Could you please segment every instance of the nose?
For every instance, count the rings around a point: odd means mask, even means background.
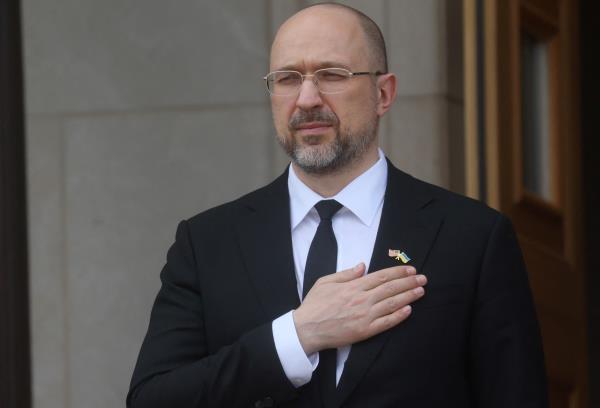
[[[300,88],[299,93],[297,97],[296,104],[299,109],[306,110],[310,110],[316,107],[323,105],[323,101],[321,97],[321,94],[314,80],[314,77],[310,76],[305,78]]]

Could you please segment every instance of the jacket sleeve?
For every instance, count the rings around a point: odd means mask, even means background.
[[[186,407],[223,407],[254,406],[255,402],[262,400],[284,401],[292,398],[296,392],[283,371],[275,348],[270,321],[245,333],[235,342],[209,355],[204,329],[201,288],[198,287],[198,267],[192,247],[188,224],[183,220],[177,229],[176,240],[168,252],[166,264],[161,273],[162,285],[152,309],[148,331],[144,340],[133,375],[126,405],[131,408]]]
[[[521,252],[510,220],[499,214],[490,236],[482,263],[478,284],[471,330],[470,365],[476,407],[548,408],[548,393],[541,339],[535,309]]]

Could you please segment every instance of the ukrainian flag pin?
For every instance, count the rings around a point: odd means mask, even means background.
[[[396,260],[401,261],[405,264],[409,262],[412,259],[404,252],[399,250],[389,249],[388,255],[395,258]]]

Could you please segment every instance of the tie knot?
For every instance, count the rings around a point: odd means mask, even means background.
[[[315,209],[316,209],[319,215],[321,220],[330,220],[335,214],[338,211],[342,208],[341,204],[335,200],[322,200],[315,205]]]

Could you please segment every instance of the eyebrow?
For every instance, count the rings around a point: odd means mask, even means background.
[[[352,71],[348,65],[340,62],[334,61],[322,61],[316,65],[315,71],[319,69],[326,68],[343,68]],[[276,69],[273,71],[296,71],[301,72],[297,65],[289,64],[291,65],[286,65]]]

